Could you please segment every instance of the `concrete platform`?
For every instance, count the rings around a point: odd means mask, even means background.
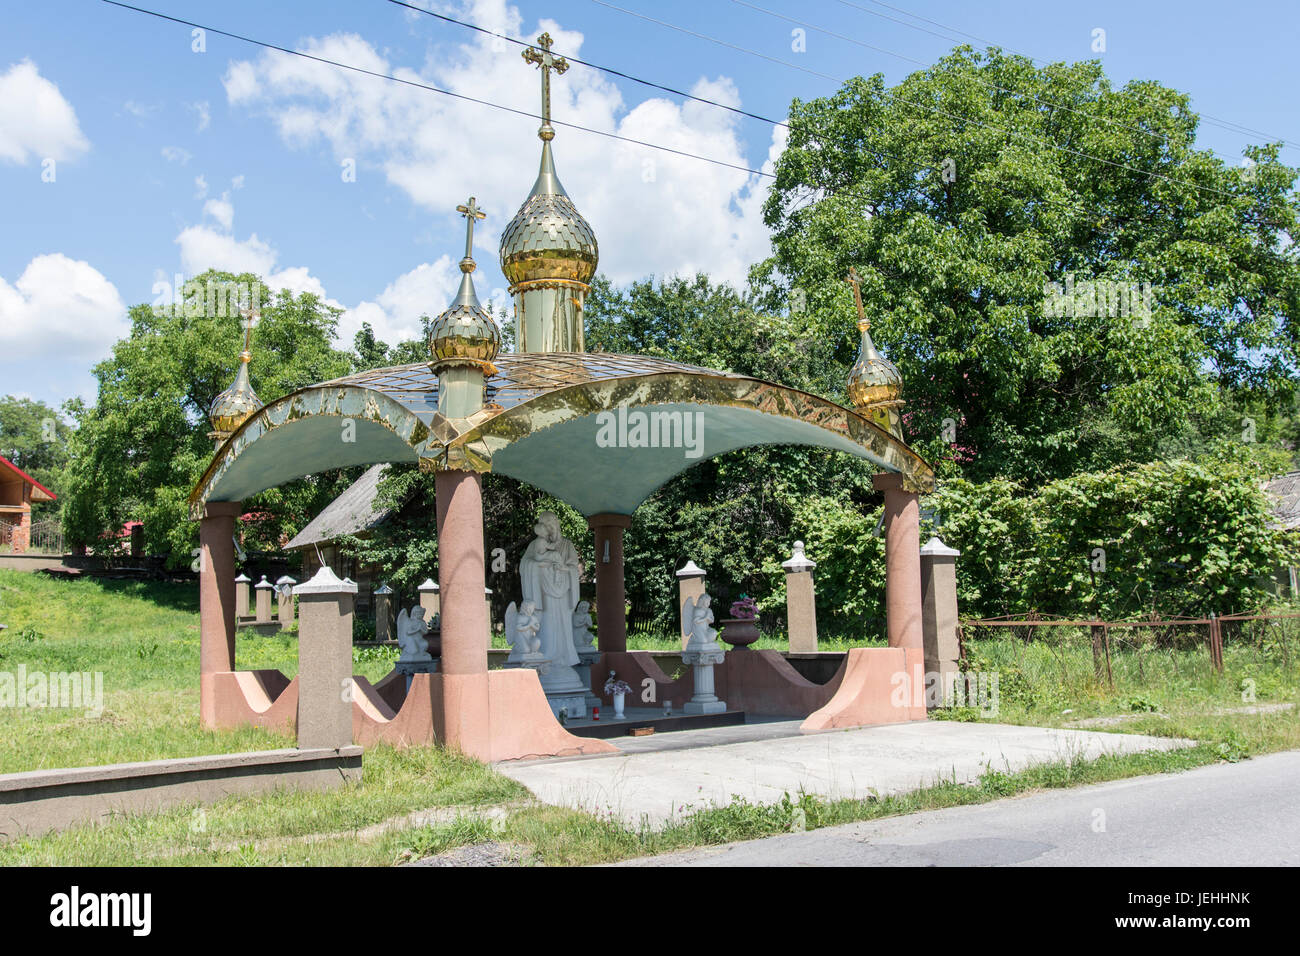
[[[799,735],[796,721],[773,722],[618,740],[622,754],[497,764],[497,769],[521,783],[545,803],[613,814],[629,824],[659,826],[698,809],[730,803],[733,794],[761,804],[779,801],[783,793],[798,794],[800,790],[833,799],[906,792],[947,780],[973,781],[988,769],[1016,771],[1036,763],[1095,758],[1104,754],[1176,749],[1192,741],[1136,735],[993,724],[927,721]]]

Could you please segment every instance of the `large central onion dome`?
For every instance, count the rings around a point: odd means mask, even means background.
[[[557,177],[549,139],[544,141],[539,174],[530,194],[503,232],[500,247],[501,267],[514,292],[520,287],[533,282],[558,280],[589,284],[598,265],[598,247],[594,232],[570,199]]]

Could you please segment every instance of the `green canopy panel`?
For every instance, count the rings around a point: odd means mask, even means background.
[[[192,516],[199,517],[207,500],[241,500],[263,490],[329,468],[389,461],[417,461],[425,468],[452,467],[510,475],[558,497],[584,514],[629,513],[672,477],[702,461],[732,450],[766,444],[795,444],[844,451],[904,476],[905,487],[923,493],[934,488],[931,468],[907,446],[858,413],[807,393],[740,375],[656,359],[600,353],[522,353],[497,356],[497,373],[486,380],[484,411],[467,420],[449,420],[437,415],[437,376],[424,364],[375,370],[304,389],[267,406],[244,423],[220,449],[191,498]]]

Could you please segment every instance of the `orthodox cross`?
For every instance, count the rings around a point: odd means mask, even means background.
[[[845,281],[852,286],[858,315],[858,324],[859,328],[865,330],[870,324],[868,319],[866,318],[860,292],[860,284],[861,280],[856,272],[855,268],[851,266],[849,270],[849,274]]]
[[[553,40],[548,33],[542,33],[537,42],[541,49],[530,47],[524,50],[522,54],[525,61],[539,67],[542,75],[542,126],[538,134],[546,141],[555,135],[550,119],[551,110],[550,95],[550,71],[554,70],[557,75],[563,74],[569,67],[568,62],[562,57],[555,56],[550,52]]]
[[[467,218],[467,233],[465,259],[472,258],[472,245],[475,220],[482,220],[486,218],[486,214],[477,207],[475,197],[470,196],[466,204],[456,206],[457,211]]]
[[[251,340],[253,329],[260,316],[260,309],[255,300],[251,298],[249,302],[241,311],[245,320],[244,341],[244,353],[251,358]]]

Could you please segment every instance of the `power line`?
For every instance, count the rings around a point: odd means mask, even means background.
[[[182,25],[200,29],[221,36],[358,73],[391,81],[533,119],[541,120],[541,115],[431,85],[375,71],[223,30],[114,0],[102,0],[104,3]],[[649,142],[552,118],[552,124],[697,160],[767,178],[775,178],[775,174]]]
[[[1031,136],[1018,131],[990,124],[968,117],[959,116],[926,104],[908,100],[891,90],[890,95],[901,102],[958,121],[975,125],[1010,136],[1018,136],[1062,152],[1078,157],[1194,189],[1211,192],[1230,198],[1233,194],[1211,187],[1203,186],[1099,157]],[[843,86],[846,80],[817,72],[760,52],[753,50],[621,7],[603,0],[591,0],[597,4],[633,16],[700,39],[827,79]]]
[[[631,75],[616,69],[596,64],[559,51],[553,51],[554,55],[561,56],[571,62],[652,88],[767,123],[774,126],[788,128],[788,124],[726,104]],[[387,0],[385,1],[449,23],[526,48],[532,44],[471,23],[413,5],[402,0]]]
[[[1070,105],[1043,98],[1034,94],[990,82],[974,74],[964,75],[990,90],[1027,98],[1040,105],[1075,113],[1090,120],[1099,120],[1104,123],[1167,142],[1167,137],[1161,133],[1125,123],[1108,117],[1086,112]],[[745,0],[732,0],[732,2],[776,18],[781,19],[852,44],[928,69],[932,65],[925,61],[870,44],[856,38],[766,8]]]
[[[898,12],[917,20],[934,25],[965,38],[974,40],[987,46],[995,46],[1029,60],[1036,65],[1046,62],[1046,58],[1038,58],[966,32],[942,23],[876,0],[869,0],[873,5]],[[1291,149],[1300,149],[1300,145],[1232,121],[1216,117],[1201,112],[1197,114],[1204,120],[1233,132],[1254,134],[1270,141],[1276,141]],[[837,0],[843,5],[853,8],[869,15],[884,19],[927,34],[941,38],[948,42],[962,42],[900,19],[876,12],[850,0]]]
[[[541,119],[537,114],[411,80],[371,70],[190,21],[114,0],[102,0],[107,4],[182,25],[203,30],[253,45],[381,79],[387,80],[533,119]],[[775,178],[774,174],[636,139],[559,120],[552,119],[553,124],[698,160],[768,178]],[[714,42],[838,82],[843,81],[775,58],[644,16],[598,0],[593,1],[612,8]],[[887,151],[874,147],[869,150],[894,159],[915,171],[941,171],[941,167],[903,159]],[[1029,204],[1041,202],[1067,209],[1079,216],[1089,216],[1088,211],[1074,204],[1044,196],[1028,199]],[[914,192],[928,200],[934,200],[918,186],[904,187],[905,192]],[[486,33],[491,33],[473,25],[452,20],[460,25]],[[1133,220],[1154,223],[1153,218],[1134,216]],[[670,88],[628,77],[673,93]],[[776,125],[784,125],[754,114],[746,114]],[[1105,221],[1098,216],[1094,221],[1100,226]],[[520,41],[505,37],[512,42],[523,45]],[[725,104],[711,104],[728,108]]]

